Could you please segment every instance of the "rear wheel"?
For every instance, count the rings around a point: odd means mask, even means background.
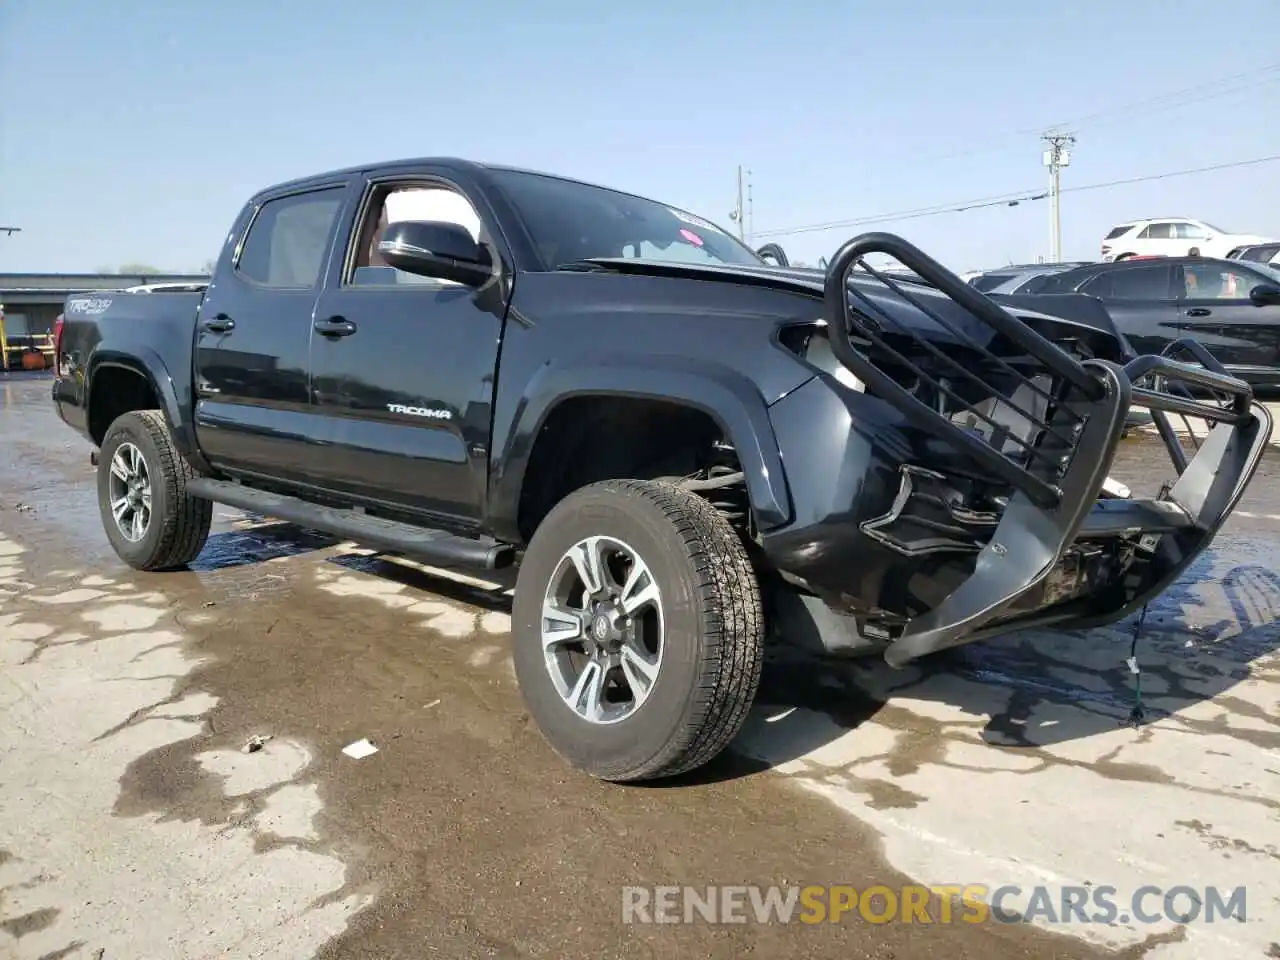
[[[763,653],[764,620],[758,584],[741,540],[727,521],[705,499],[669,483],[615,480],[586,486],[559,502],[538,528],[521,563],[513,608],[513,659],[520,688],[531,715],[552,747],[573,765],[600,779],[634,781],[675,775],[703,765],[719,754],[739,731],[758,689]]]
[[[181,568],[197,557],[207,540],[212,520],[212,502],[186,493],[186,482],[195,475],[174,444],[160,410],[139,410],[120,415],[108,429],[100,448],[97,471],[98,500],[104,529],[114,550],[131,568],[148,571]]]

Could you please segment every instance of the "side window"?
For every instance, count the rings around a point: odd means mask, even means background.
[[[1188,222],[1179,222],[1174,225],[1176,239],[1195,240],[1205,239],[1208,235],[1207,231],[1199,225]]]
[[[412,284],[438,287],[457,286],[454,281],[424,277],[395,269],[384,262],[378,252],[378,244],[386,227],[395,223],[410,220],[429,220],[449,222],[462,226],[478,241],[482,240],[483,228],[479,215],[470,201],[458,191],[442,185],[405,185],[381,186],[372,193],[359,230],[354,266],[349,286],[378,286]]]
[[[1151,223],[1140,235],[1142,239],[1173,239],[1173,225],[1170,223]]]
[[[280,288],[308,288],[316,285],[323,271],[330,236],[342,204],[346,187],[333,187],[316,191],[273,199],[262,205],[251,224],[236,264],[236,271],[245,278],[264,286]]]
[[[1081,287],[1080,292],[1087,295],[1100,298],[1106,298],[1110,296],[1111,288],[1111,274],[1104,273],[1095,277],[1088,281]]]
[[[1169,268],[1164,265],[1152,265],[1119,270],[1110,275],[1111,282],[1109,294],[1110,298],[1118,300],[1161,300],[1169,298]]]
[[[1212,264],[1188,264],[1183,267],[1183,296],[1187,299],[1247,299],[1250,291],[1260,280],[1254,275],[1244,271]]]

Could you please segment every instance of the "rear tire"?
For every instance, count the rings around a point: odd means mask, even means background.
[[[100,514],[107,537],[118,556],[132,568],[145,571],[159,571],[184,567],[198,556],[207,541],[212,519],[213,502],[187,494],[186,482],[196,476],[183,456],[175,447],[163,415],[157,410],[140,410],[123,414],[110,425],[101,445],[97,469],[97,486]]]
[[[710,761],[726,747],[741,728],[759,686],[763,656],[764,620],[758,583],[739,535],[708,501],[673,484],[655,481],[611,480],[583,487],[562,500],[540,524],[523,558],[518,575],[513,610],[512,645],[516,676],[529,713],[552,748],[572,765],[596,778],[617,782],[647,780],[684,773]],[[557,622],[565,632],[543,642]],[[596,600],[582,587],[596,579]]]

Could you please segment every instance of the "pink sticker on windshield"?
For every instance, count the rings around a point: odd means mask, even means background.
[[[681,228],[679,231],[682,237],[692,244],[699,247],[703,247],[703,241],[698,235],[687,229]]]

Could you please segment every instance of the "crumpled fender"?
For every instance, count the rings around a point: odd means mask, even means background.
[[[533,446],[546,420],[558,404],[577,396],[590,395],[637,397],[680,403],[706,413],[717,423],[734,446],[743,469],[750,500],[759,528],[768,529],[788,523],[793,510],[777,443],[768,415],[766,399],[749,378],[725,365],[676,355],[624,355],[550,361],[529,382],[505,439],[495,438],[495,447],[501,443],[490,479],[490,524],[499,536],[515,536],[520,495]],[[806,380],[806,372],[798,368],[798,381]]]

